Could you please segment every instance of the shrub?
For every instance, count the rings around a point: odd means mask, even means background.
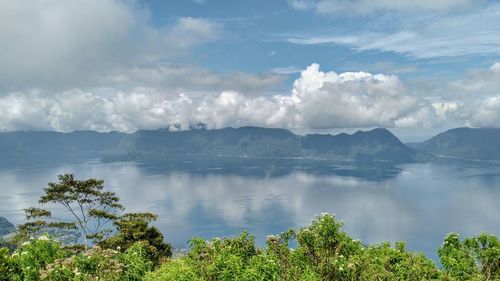
[[[9,249],[5,248],[0,248],[0,281],[5,281],[14,280],[16,276],[20,276],[20,271],[19,273],[20,268],[17,265],[13,260],[9,252]]]
[[[163,235],[156,227],[148,225],[153,221],[156,220],[157,216],[150,213],[129,213],[122,216],[114,222],[118,232],[113,236],[100,242],[99,245],[105,248],[120,249],[124,251],[136,243],[141,242],[149,259],[156,265],[158,265],[162,259],[171,257],[172,253],[172,246],[164,241]]]
[[[246,232],[236,237],[219,239],[215,238],[209,241],[199,238],[190,239],[188,252],[172,260],[168,252],[166,257],[151,258],[151,241],[164,243],[162,237],[156,234],[148,235],[148,221],[144,221],[141,215],[128,218],[126,222],[127,230],[118,235],[118,240],[107,240],[124,242],[127,249],[112,249],[96,246],[86,251],[70,252],[46,236],[26,242],[11,255],[7,248],[0,249],[0,281],[64,281],[68,280],[79,281],[110,280],[108,281],[169,280],[189,281],[193,280],[218,281],[234,280],[241,281],[279,281],[368,280],[500,280],[500,242],[495,236],[484,234],[461,241],[457,234],[449,234],[438,251],[442,266],[441,270],[429,259],[422,254],[407,251],[404,242],[397,242],[393,248],[389,242],[376,245],[364,245],[353,239],[342,230],[342,223],[329,214],[324,214],[315,218],[309,226],[275,235],[268,236],[266,249],[261,249],[255,246],[254,237]],[[124,238],[135,233],[139,242],[132,243]],[[163,262],[154,270],[157,262],[162,259]],[[133,225],[141,225],[141,228],[134,230]],[[296,248],[289,248],[292,241]]]
[[[123,265],[123,273],[121,279],[129,281],[140,280],[149,272],[153,269],[153,262],[149,258],[147,250],[149,245],[145,242],[138,242],[129,247],[125,253],[119,255],[118,259]]]
[[[67,256],[68,252],[62,249],[59,243],[51,239],[47,236],[41,236],[37,239],[31,239],[23,243],[14,253],[11,257],[12,262],[20,269],[10,277],[14,280],[20,280],[31,281],[40,280],[39,271],[43,270],[50,264],[56,260]]]
[[[201,280],[195,271],[195,268],[184,259],[178,259],[170,261],[163,264],[157,271],[147,274],[144,280],[149,281],[162,281],[166,280],[187,281]]]
[[[139,243],[133,245],[124,253],[109,249],[104,249],[98,246],[96,246],[82,253],[66,258],[57,260],[53,263],[48,265],[45,270],[40,271],[41,280],[53,281],[74,280],[90,281],[91,280],[108,280],[112,281],[125,280],[129,281],[142,280],[145,275],[153,269],[152,262],[148,260],[144,245]]]
[[[445,272],[450,278],[454,278],[460,280],[500,280],[500,242],[496,236],[484,234],[460,241],[458,234],[452,233],[447,235],[444,241],[443,246],[438,249],[438,253]]]

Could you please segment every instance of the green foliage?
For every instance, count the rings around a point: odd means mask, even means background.
[[[124,268],[122,278],[122,280],[134,281],[135,280],[142,280],[143,276],[144,276],[153,269],[153,263],[150,259],[148,251],[150,246],[147,242],[137,242],[128,248],[126,252],[118,256],[118,260],[122,263]]]
[[[439,278],[439,273],[434,263],[422,254],[407,252],[404,243],[398,241],[395,248],[391,248],[390,243],[383,243],[379,245],[371,246],[365,248],[359,253],[350,258],[342,265],[345,271],[345,276],[352,278],[355,277],[364,280],[433,280]],[[345,278],[346,281],[351,279]]]
[[[57,260],[47,266],[46,269],[40,272],[41,280],[53,281],[66,280],[121,280],[119,279],[123,272],[123,265],[116,260],[117,252],[109,249],[103,249],[99,247],[95,247],[84,252],[65,258]]]
[[[134,281],[138,281],[143,279],[144,275],[153,269],[152,263],[148,260],[144,245],[140,243],[136,243],[123,253],[110,249],[106,249],[96,246],[84,252],[65,258],[56,260],[44,269],[40,271],[40,280],[52,281],[75,280],[82,281],[104,280],[117,281],[121,280]]]
[[[106,237],[112,230],[105,228],[107,222],[115,220],[117,211],[124,208],[119,202],[119,198],[112,192],[103,191],[104,185],[104,181],[96,179],[78,180],[71,174],[59,175],[59,183],[48,183],[48,187],[44,189],[44,194],[39,198],[39,203],[43,205],[48,203],[57,204],[65,208],[72,219],[70,222],[64,221],[54,220],[50,211],[43,209],[34,207],[25,209],[26,215],[28,222],[20,226],[16,237],[16,241],[22,241],[31,236],[50,229],[76,229],[80,230],[83,237],[83,244],[86,250],[89,244],[89,240],[94,240],[99,241]]]
[[[255,247],[254,237],[245,231],[239,237],[227,238],[215,238],[209,241],[199,238],[190,239],[188,252],[174,259],[170,258],[171,248],[166,251],[159,250],[164,246],[163,238],[156,228],[149,226],[155,214],[126,214],[114,223],[118,230],[116,235],[87,250],[72,252],[62,248],[59,243],[45,236],[25,242],[12,255],[6,248],[0,249],[0,281],[64,281],[68,280],[79,281],[107,280],[114,281],[154,281],[169,280],[192,281],[224,281],[228,280],[247,281],[297,281],[356,280],[500,280],[500,242],[495,236],[484,234],[461,241],[456,233],[448,235],[438,251],[443,269],[437,268],[435,264],[422,254],[407,251],[404,242],[397,242],[393,248],[389,242],[376,245],[364,245],[350,237],[342,228],[342,224],[331,215],[324,214],[315,218],[309,226],[275,235],[268,236],[266,249]],[[296,247],[290,248],[292,242]]]
[[[0,268],[6,268],[6,274],[0,277],[0,280],[13,280],[36,281],[40,280],[39,272],[44,269],[50,264],[56,260],[67,256],[68,252],[61,248],[59,243],[50,239],[48,236],[42,236],[37,239],[31,239],[25,242],[9,257],[8,252],[4,250],[6,248],[0,249]]]
[[[126,250],[137,242],[141,242],[146,250],[146,253],[150,260],[157,264],[159,263],[162,258],[169,258],[172,254],[172,248],[170,244],[164,242],[163,234],[155,227],[149,225],[152,221],[156,220],[157,216],[150,213],[130,213],[122,216],[117,220],[114,223],[117,229],[117,234],[99,243],[100,246],[115,249]]]
[[[190,241],[190,250],[187,255],[182,258],[165,262],[158,271],[149,275],[145,280],[243,280],[279,280],[279,269],[277,263],[263,252],[255,247],[254,237],[245,232],[238,237],[220,239],[216,238],[211,241],[205,241],[200,238],[195,238]]]
[[[14,280],[13,276],[19,276],[19,268],[15,263],[9,252],[9,249],[5,248],[0,248],[0,281],[5,281]]]
[[[209,242],[199,238],[191,239],[189,252],[180,258],[166,261],[158,270],[147,275],[145,280],[271,280],[292,281],[299,280],[308,281],[339,280],[498,280],[498,252],[500,248],[496,237],[483,234],[475,238],[467,239],[460,246],[460,251],[468,251],[467,255],[457,254],[450,250],[459,263],[470,265],[471,274],[467,275],[453,273],[454,268],[444,263],[444,271],[439,270],[433,262],[422,254],[407,251],[404,242],[397,242],[393,248],[389,243],[366,246],[355,240],[342,230],[342,223],[335,220],[335,216],[324,214],[313,220],[310,226],[302,228],[296,231],[292,230],[276,235],[268,236],[266,251],[256,248],[252,237],[247,232],[236,238],[214,239]],[[298,244],[294,250],[288,247],[293,240]]]
[[[361,243],[353,239],[342,230],[342,223],[335,221],[334,216],[328,214],[324,214],[316,218],[311,225],[300,230],[297,234],[297,240],[299,244],[298,250],[305,260],[305,264],[310,264],[317,272],[321,278],[325,280],[338,279],[348,276],[345,271],[347,264],[347,259],[361,251]]]
[[[468,238],[461,242],[458,234],[452,233],[447,235],[443,244],[438,250],[439,257],[444,270],[450,278],[458,280],[500,280],[500,242],[497,237],[492,235],[482,234],[476,237]]]
[[[163,265],[157,270],[146,275],[144,280],[149,281],[159,281],[170,280],[183,281],[204,280],[199,278],[196,271],[194,266],[191,264],[189,264],[187,259],[176,259],[167,262]]]

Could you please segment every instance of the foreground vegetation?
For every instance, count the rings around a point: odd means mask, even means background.
[[[404,242],[398,242],[392,247],[389,243],[366,245],[352,238],[342,230],[342,223],[329,214],[323,214],[315,218],[309,226],[267,237],[266,247],[260,248],[255,245],[253,236],[244,231],[240,236],[231,238],[215,238],[210,241],[195,237],[189,241],[188,252],[172,257],[172,247],[164,242],[163,235],[150,224],[156,217],[152,214],[140,213],[118,215],[113,208],[107,208],[105,213],[97,211],[93,207],[81,212],[87,219],[75,223],[49,220],[49,210],[34,208],[27,209],[30,222],[20,227],[13,242],[16,249],[0,248],[0,281],[9,280],[73,280],[77,281],[104,280],[198,280],[335,280],[500,280],[500,241],[493,235],[484,234],[463,240],[453,233],[446,236],[442,246],[437,249],[440,260],[440,268],[423,254],[407,251]],[[51,196],[68,205],[75,206],[71,200],[82,200],[84,206],[102,206],[104,202],[88,200],[93,195],[103,195],[100,181],[79,181],[68,175],[61,177],[59,185],[48,185]],[[50,237],[46,233],[53,228],[73,228],[85,234],[83,245],[63,245],[56,236]],[[114,225],[111,233],[92,232],[89,226],[91,221],[98,218],[111,220]],[[122,209],[113,193],[105,193],[103,198],[111,199],[115,207]],[[76,196],[81,191],[87,192],[87,196]],[[33,221],[33,216],[47,219]],[[97,188],[93,192],[92,185]],[[48,196],[41,198],[46,201]]]

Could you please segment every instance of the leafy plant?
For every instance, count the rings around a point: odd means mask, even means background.
[[[172,256],[172,246],[164,241],[163,235],[156,227],[148,225],[153,221],[157,219],[156,215],[149,213],[129,213],[120,217],[113,223],[116,227],[117,231],[115,235],[99,243],[103,247],[117,249],[124,251],[128,249],[137,242],[141,242],[144,246],[146,253],[150,260],[157,264],[159,263],[161,259],[168,258]]]
[[[482,234],[476,237],[469,238],[461,241],[458,234],[452,233],[447,235],[442,246],[438,250],[439,257],[444,270],[450,278],[455,278],[459,280],[488,280],[500,280],[500,242],[497,237],[492,235]]]

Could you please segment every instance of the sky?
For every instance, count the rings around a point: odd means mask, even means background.
[[[500,2],[484,0],[180,0],[163,1],[149,0],[38,0],[22,1],[0,0],[0,131],[35,130],[71,131],[84,130],[133,132],[140,129],[169,128],[173,130],[187,130],[203,123],[208,128],[256,126],[290,129],[295,132],[336,132],[385,127],[406,140],[417,140],[454,127],[500,127]]]

